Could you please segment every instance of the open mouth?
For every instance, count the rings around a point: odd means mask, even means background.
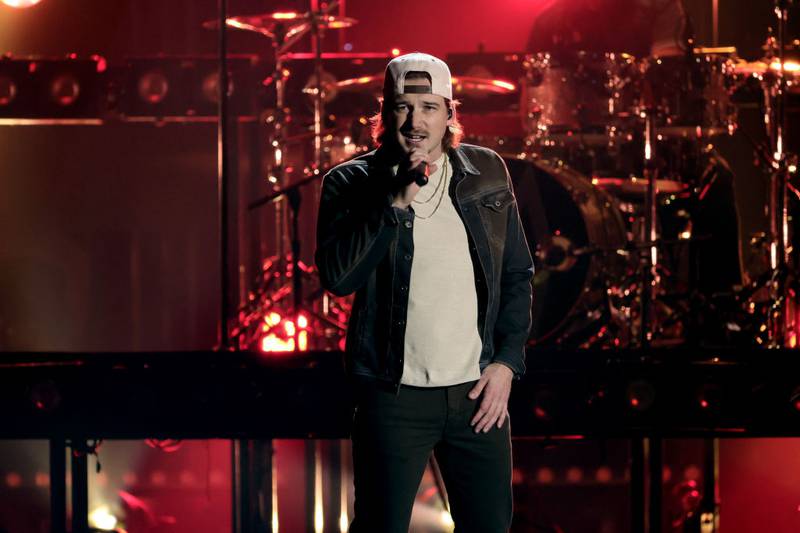
[[[413,134],[404,133],[403,135],[406,140],[412,142],[422,142],[426,137],[425,135]]]

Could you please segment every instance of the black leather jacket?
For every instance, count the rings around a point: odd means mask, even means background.
[[[348,328],[346,348],[350,373],[390,381],[398,387],[403,370],[404,340],[412,259],[414,211],[392,207],[391,172],[380,149],[335,167],[324,177],[318,219],[316,261],[323,286],[336,296],[356,293]],[[507,169],[501,158],[492,150],[465,144],[448,151],[453,170],[449,194],[466,227],[475,274],[475,288],[478,294],[478,329],[483,345],[479,363],[482,371],[491,362],[503,363],[512,369],[517,379],[525,372],[524,351],[530,327],[533,265],[521,224]]]

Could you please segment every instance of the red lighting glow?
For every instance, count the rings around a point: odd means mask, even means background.
[[[21,475],[15,472],[10,472],[5,476],[6,485],[11,488],[19,488],[22,484],[22,480]]]
[[[137,86],[139,97],[144,101],[150,104],[157,104],[163,101],[169,91],[169,82],[162,72],[153,71],[147,73],[140,78]]]
[[[65,74],[57,77],[52,82],[50,88],[50,95],[52,100],[59,105],[65,107],[74,104],[80,93],[80,86],[77,79],[73,76],[69,74]]]
[[[3,4],[13,8],[26,8],[31,7],[39,3],[42,0],[2,0]]]
[[[309,322],[308,317],[301,313],[294,320],[282,317],[279,313],[272,312],[264,317],[264,323],[262,327],[263,336],[260,342],[260,349],[266,353],[276,353],[298,351],[307,351],[309,347]]]
[[[15,99],[17,92],[17,86],[12,79],[6,76],[0,76],[0,106],[5,106],[10,104]]]
[[[492,85],[505,89],[509,91],[514,91],[516,90],[516,86],[512,83],[500,80],[493,80],[491,81]]]

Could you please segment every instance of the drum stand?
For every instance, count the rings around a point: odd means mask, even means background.
[[[790,187],[790,174],[796,170],[796,165],[790,165],[791,159],[784,149],[787,122],[786,107],[786,80],[784,68],[784,58],[788,10],[791,0],[775,0],[775,12],[778,19],[778,30],[777,43],[773,37],[767,41],[772,47],[767,56],[768,65],[767,76],[772,76],[771,62],[777,57],[779,64],[775,79],[764,85],[765,105],[764,118],[771,151],[768,212],[769,218],[769,262],[772,274],[768,284],[771,304],[767,317],[768,348],[784,348],[788,340],[791,348],[795,346],[790,337],[796,334],[794,327],[787,319],[789,310],[790,259],[792,245],[789,224],[788,192]]]

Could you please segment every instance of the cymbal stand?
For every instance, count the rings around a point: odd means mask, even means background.
[[[788,193],[790,175],[789,160],[784,148],[787,121],[786,110],[786,80],[784,68],[784,53],[790,0],[775,0],[775,13],[778,18],[778,30],[777,41],[773,36],[768,39],[771,49],[768,53],[767,60],[770,66],[767,72],[767,80],[764,85],[765,109],[764,118],[772,155],[769,180],[769,202],[768,206],[769,224],[769,260],[772,276],[769,286],[772,305],[769,310],[767,324],[768,348],[783,348],[787,340],[788,325],[786,320],[791,239],[789,230]],[[779,66],[773,79],[771,65],[776,56]]]
[[[322,28],[319,19],[338,6],[338,1],[334,1],[327,5],[324,10],[318,12],[318,0],[312,0],[311,21],[311,32],[312,48],[315,54],[314,65],[316,84],[314,99],[314,121],[313,125],[314,129],[314,167],[312,171],[316,174],[320,172],[323,164],[322,157],[322,131],[324,128],[324,96],[322,58],[322,35],[321,37]]]
[[[647,181],[647,191],[645,201],[645,218],[641,236],[643,244],[646,245],[641,256],[641,318],[639,346],[643,349],[648,349],[653,339],[653,311],[652,307],[655,296],[655,285],[657,278],[658,257],[657,242],[658,237],[656,208],[657,204],[657,178],[658,171],[654,164],[653,157],[655,134],[655,108],[648,106],[644,111],[645,124],[644,129],[644,174]]]
[[[272,131],[269,140],[269,146],[273,156],[270,166],[269,181],[278,188],[285,187],[287,183],[286,168],[285,163],[287,156],[288,137],[287,126],[290,119],[290,111],[285,102],[285,95],[286,83],[289,75],[283,64],[284,52],[287,45],[287,27],[283,24],[277,24],[273,32],[272,43],[275,69],[271,76],[264,81],[264,85],[274,84],[276,92],[275,112],[267,118],[267,123],[271,125]],[[275,216],[274,233],[276,252],[277,257],[284,257],[286,252],[286,240],[287,214],[285,203],[279,199],[274,202]]]

